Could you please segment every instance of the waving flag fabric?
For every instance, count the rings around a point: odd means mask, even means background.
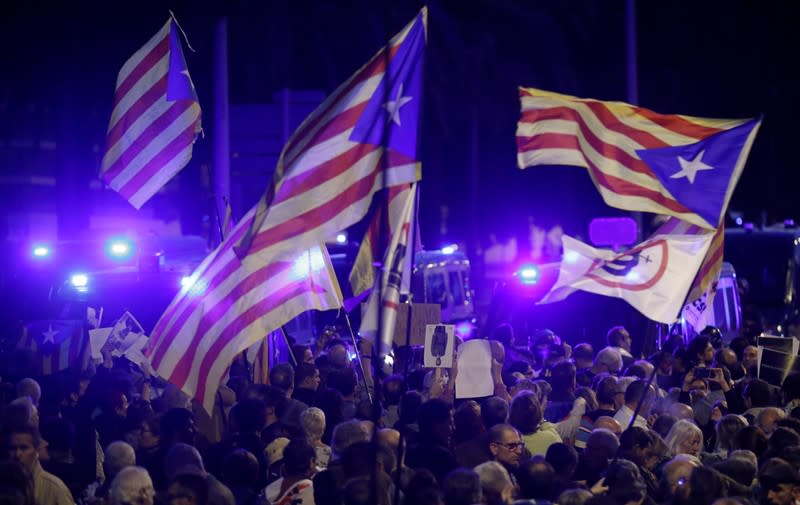
[[[227,238],[198,268],[161,317],[152,333],[146,354],[158,374],[202,402],[205,409],[211,412],[218,387],[235,356],[265,337],[269,333],[305,311],[341,308],[341,293],[325,245],[319,245],[302,252],[277,258],[262,253],[250,254],[241,262],[233,251],[233,245],[242,237],[255,211],[251,210]]]
[[[577,290],[581,290],[623,299],[647,317],[655,321],[670,324],[675,322],[698,270],[712,241],[713,232],[699,232],[697,227],[671,219],[649,239],[626,251],[619,253],[605,249],[597,249],[566,235],[562,239],[564,251],[557,281],[551,290],[540,303],[548,303],[562,300]]]
[[[407,184],[417,179],[416,136],[421,84],[421,68],[425,37],[425,9],[391,42],[388,56],[381,51],[307,118],[284,147],[276,172],[276,179],[264,199],[243,218],[220,246],[198,267],[188,286],[174,299],[153,330],[148,354],[157,373],[201,401],[209,412],[213,406],[214,396],[224,374],[235,355],[306,310],[323,310],[341,307],[341,294],[323,241],[364,217],[374,193],[383,187]],[[381,133],[375,145],[375,132]]]
[[[735,186],[741,174],[751,146],[760,125],[760,120],[738,120],[708,119],[677,115],[665,115],[624,103],[585,99],[529,88],[520,88],[521,116],[517,130],[518,162],[520,168],[541,165],[570,165],[586,168],[605,202],[610,206],[633,211],[643,211],[673,216],[714,231],[721,222]]]
[[[138,209],[157,192],[190,161],[195,137],[201,130],[201,111],[182,51],[177,28],[173,19],[169,19],[159,32],[153,37],[126,62],[118,74],[112,116],[108,127],[106,149],[102,162],[100,178]]]
[[[27,323],[23,337],[18,344],[19,348],[35,351],[41,368],[42,375],[48,375],[68,368],[79,360],[84,347],[83,330],[83,322],[79,320],[42,320]]]
[[[375,192],[384,187],[411,183],[419,179],[416,144],[422,87],[422,69],[426,32],[426,8],[418,16],[311,114],[291,137],[282,151],[272,182],[259,204],[250,230],[236,249],[240,256],[252,251],[269,251],[273,254],[318,243],[357,222],[366,215]]]
[[[380,333],[381,337],[381,346],[378,350],[384,353],[391,349],[401,292],[408,292],[409,285],[404,283],[404,276],[412,267],[410,260],[413,256],[413,251],[409,251],[409,238],[411,227],[414,222],[416,184],[407,190],[401,193],[403,208],[392,228],[393,232],[391,241],[383,259],[383,270],[381,276],[375,279],[376,286],[370,294],[362,320],[359,332],[361,336],[373,339]],[[383,312],[379,322],[378,312],[379,306]],[[378,322],[383,327],[378,331]],[[381,283],[378,290],[377,282]]]

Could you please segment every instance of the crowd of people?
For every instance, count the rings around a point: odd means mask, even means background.
[[[430,370],[398,358],[394,374],[375,364],[370,341],[358,342],[360,359],[350,360],[354,349],[335,333],[325,332],[311,346],[293,345],[293,361],[271,367],[268,384],[254,383],[245,357],[237,358],[218,394],[214,412],[205,412],[183,392],[155,377],[145,362],[143,369],[104,350],[102,361],[86,368],[38,378],[2,376],[2,439],[4,460],[0,465],[0,505],[363,505],[511,505],[556,504],[792,505],[800,499],[800,374],[788,374],[778,388],[757,377],[758,349],[744,336],[725,343],[713,328],[686,342],[678,336],[664,343],[661,350],[645,358],[634,354],[631,336],[623,326],[610,329],[605,347],[595,350],[589,343],[567,344],[551,331],[539,330],[521,347],[510,324],[502,324],[491,332],[493,396],[461,399],[455,388],[458,367]]]

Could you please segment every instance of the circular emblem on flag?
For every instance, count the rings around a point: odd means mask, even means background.
[[[594,260],[585,276],[606,287],[623,289],[631,291],[642,291],[650,288],[659,282],[663,277],[668,265],[669,257],[669,249],[665,240],[661,239],[650,242],[646,242],[624,253],[607,260]]]

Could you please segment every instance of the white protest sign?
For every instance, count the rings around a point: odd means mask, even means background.
[[[427,368],[451,368],[453,360],[453,352],[455,336],[455,329],[454,325],[431,324],[426,325],[424,355],[424,366]]]
[[[458,372],[456,376],[455,390],[456,398],[472,398],[489,396],[494,393],[494,385],[491,373],[492,361],[492,354],[489,340],[476,339],[467,341],[460,345],[458,355]]]

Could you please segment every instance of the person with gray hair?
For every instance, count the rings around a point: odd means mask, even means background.
[[[621,353],[617,348],[608,346],[600,350],[595,357],[593,365],[591,369],[592,374],[597,375],[604,373],[615,375],[619,373],[622,368],[623,362]]]
[[[509,505],[512,501],[514,489],[510,476],[507,471],[501,464],[494,461],[488,461],[477,466],[473,469],[477,474],[479,478],[484,498],[484,502],[488,505]]]
[[[211,474],[206,472],[201,455],[194,446],[183,443],[176,443],[167,452],[164,463],[164,467],[168,481],[172,482],[178,475],[185,474],[199,475],[205,479],[208,493],[207,505],[235,505],[235,500],[229,488],[220,482]]]
[[[32,399],[27,396],[23,396],[16,399],[9,404],[4,413],[3,425],[7,428],[10,427],[27,426],[29,425],[38,428],[40,420],[38,410]]]
[[[345,450],[352,445],[358,442],[370,441],[370,434],[359,420],[351,420],[340,423],[334,428],[331,444],[333,459],[339,459]]]
[[[320,409],[315,407],[309,407],[300,414],[300,423],[307,440],[310,445],[314,448],[316,456],[316,466],[319,472],[326,469],[331,458],[332,452],[331,447],[325,444],[321,440],[326,428],[326,421],[324,412]]]
[[[700,460],[696,457],[685,454],[679,454],[667,462],[663,467],[660,482],[661,493],[663,497],[676,503],[685,503],[689,498],[690,488],[689,486],[691,474],[694,469],[701,466]]]
[[[17,398],[29,397],[34,405],[38,407],[41,399],[41,388],[38,382],[31,378],[24,378],[17,383],[16,390]]]
[[[132,446],[125,442],[121,441],[116,441],[109,444],[104,451],[104,468],[107,481],[112,481],[124,468],[134,466],[136,462],[135,452]]]
[[[111,486],[109,494],[111,505],[153,505],[155,492],[152,481],[148,473],[144,468],[136,466],[128,466],[120,471],[114,478]]]
[[[557,500],[558,505],[584,505],[593,496],[591,492],[585,489],[577,488],[573,488],[562,491]]]
[[[701,430],[692,422],[681,419],[677,421],[669,431],[665,440],[670,455],[675,456],[679,454],[688,454],[699,458],[703,445],[703,435]]]

